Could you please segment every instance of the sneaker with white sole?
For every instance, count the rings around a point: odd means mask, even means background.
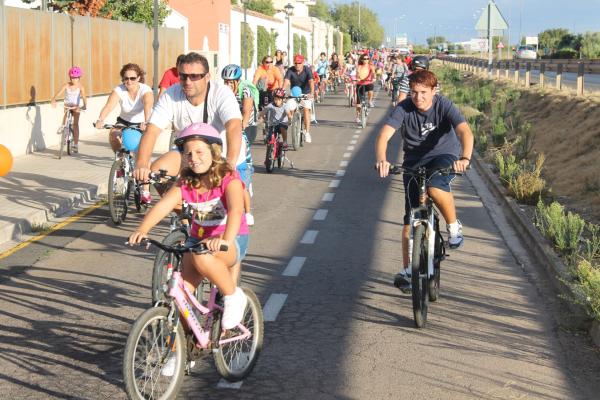
[[[410,270],[407,268],[402,270],[402,271],[395,275],[394,280],[394,286],[403,291],[407,291],[411,290],[412,286],[411,285],[411,278],[412,278]]]
[[[221,322],[222,329],[233,329],[242,321],[247,303],[247,298],[241,287],[236,287],[234,293],[230,295],[224,296],[224,309]]]
[[[311,143],[312,141],[311,136],[309,132],[305,132],[305,142],[307,143]]]
[[[462,223],[458,220],[454,223],[447,225],[448,242],[450,249],[456,249],[462,246],[464,240],[462,230]]]

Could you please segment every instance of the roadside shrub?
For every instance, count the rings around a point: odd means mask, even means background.
[[[520,202],[526,204],[535,204],[540,197],[546,185],[545,180],[541,178],[541,172],[545,158],[543,154],[539,154],[531,171],[523,167],[514,175],[509,182],[508,188],[511,195]]]
[[[504,121],[503,117],[497,117],[493,119],[492,128],[492,140],[495,146],[501,146],[505,143],[506,139],[506,134],[508,130]]]
[[[564,207],[557,202],[552,202],[548,207],[539,199],[536,209],[535,216],[535,223],[541,233],[549,239],[557,250],[566,256],[570,256],[577,252],[579,248],[579,241],[585,225],[585,221],[577,214],[572,212],[564,213]]]
[[[596,263],[594,262],[600,261],[600,226],[590,223],[587,225],[587,229],[588,237],[584,241],[584,249],[582,253],[583,259],[591,263]]]
[[[600,269],[597,265],[595,266],[587,260],[581,260],[573,272],[575,276],[576,282],[570,285],[576,295],[574,301],[577,303],[582,305],[586,308],[589,315],[596,320],[600,320]]]
[[[521,170],[520,165],[516,161],[515,155],[511,154],[504,155],[501,151],[497,151],[495,158],[495,164],[501,180],[504,185],[508,186],[511,181]]]
[[[553,57],[551,58],[564,59],[574,59],[578,58],[579,54],[576,50],[569,48],[564,48],[559,50],[551,56]]]
[[[533,149],[533,143],[535,136],[532,130],[532,126],[529,122],[525,122],[519,126],[519,130],[517,132],[517,137],[515,141],[515,149],[516,155],[519,160],[527,159],[531,153]]]

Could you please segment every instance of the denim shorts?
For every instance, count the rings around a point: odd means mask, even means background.
[[[252,197],[252,175],[254,171],[254,167],[251,165],[247,163],[240,163],[236,168],[237,171],[240,175],[240,177],[245,187],[249,192]]]
[[[433,170],[450,167],[459,157],[449,154],[445,154],[430,158],[418,160],[404,160],[403,167],[414,168],[425,166],[428,170]],[[408,226],[410,217],[410,208],[418,206],[419,200],[419,190],[417,182],[411,175],[404,174],[403,178],[405,193],[405,207],[404,224]],[[451,192],[451,183],[455,176],[451,174],[447,175],[442,175],[437,173],[432,175],[428,175],[427,187],[433,187],[447,192]]]
[[[247,253],[249,241],[249,234],[245,234],[241,235],[236,235],[236,263],[240,263],[245,257]],[[200,241],[198,238],[192,237],[188,237],[185,243],[186,246],[192,246],[196,244]]]

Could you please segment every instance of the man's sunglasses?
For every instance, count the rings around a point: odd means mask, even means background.
[[[134,81],[138,79],[138,77],[137,76],[133,77],[126,77],[128,76],[122,78],[123,83],[124,82],[129,81]]]
[[[205,77],[208,73],[202,73],[188,74],[180,72],[178,72],[180,81],[185,81],[189,78],[192,81],[197,81]]]

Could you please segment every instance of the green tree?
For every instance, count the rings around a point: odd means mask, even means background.
[[[364,1],[360,5],[356,0],[352,3],[348,4],[341,4],[337,5],[332,14],[333,20],[343,30],[349,33],[353,42],[359,42],[363,45],[371,47],[378,47],[383,43],[384,35],[384,29],[379,23],[375,13],[365,6]],[[359,5],[361,18],[359,26],[358,22],[358,11]]]
[[[549,29],[542,32],[538,35],[539,43],[539,47],[544,49],[551,54],[555,52],[560,49],[560,44],[564,37],[568,35],[569,31],[563,28],[556,28],[554,29]]]
[[[447,39],[443,36],[434,36],[436,37],[431,36],[433,37],[428,37],[426,40],[429,48],[434,48],[439,44],[443,43],[447,43]]]
[[[584,58],[600,58],[600,32],[587,32],[582,35],[581,46],[581,53]]]
[[[257,45],[256,62],[259,66],[263,57],[269,55],[269,48],[271,44],[271,34],[262,26],[257,26]]]
[[[300,52],[305,58],[308,57],[308,53],[307,49],[308,49],[306,37],[305,36],[301,36],[300,43]]]
[[[315,17],[323,21],[331,23],[333,22],[332,15],[332,10],[327,4],[324,0],[317,0],[315,5],[311,6],[308,6],[310,16]]]
[[[293,54],[289,54],[288,57],[292,57],[292,56],[301,52],[301,39],[299,35],[295,33],[293,35],[293,44],[292,42],[293,48],[291,50]]]
[[[149,26],[153,26],[154,4],[154,0],[108,0],[102,10],[106,14],[110,15],[112,19],[125,20],[140,23],[144,23]],[[167,2],[164,0],[160,0],[159,3],[158,24],[161,25],[170,12],[167,6]]]
[[[240,43],[245,43],[246,45],[241,47],[241,52],[240,56],[242,68],[250,68],[252,64],[252,60],[254,55],[254,34],[249,24],[241,22],[241,28],[242,26],[241,32]]]
[[[248,10],[252,10],[269,16],[274,16],[276,12],[272,0],[250,0],[246,6]]]

